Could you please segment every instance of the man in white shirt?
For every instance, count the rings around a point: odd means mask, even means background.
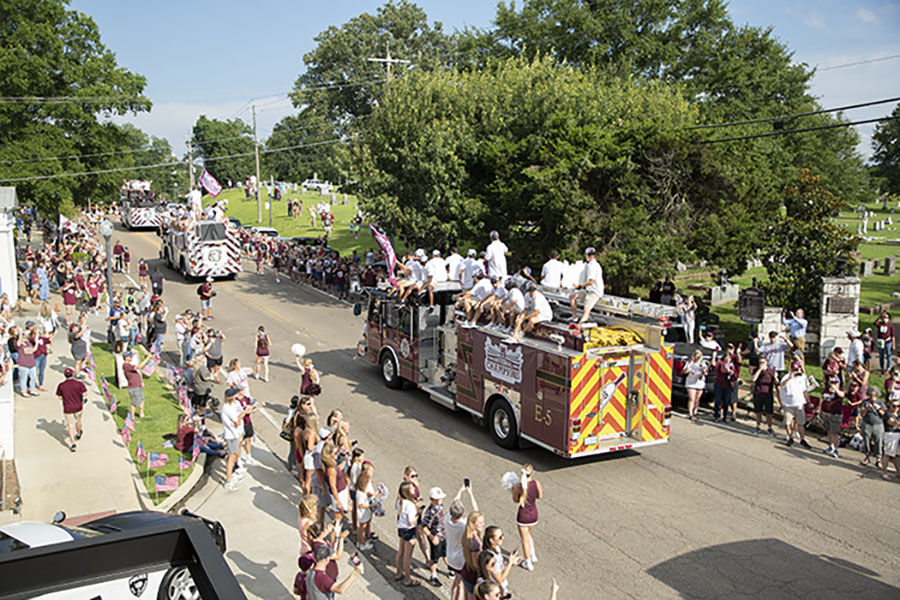
[[[241,442],[244,437],[243,418],[256,410],[256,404],[243,409],[239,400],[243,395],[242,389],[231,387],[225,391],[225,400],[222,406],[220,416],[224,431],[223,436],[225,441],[227,454],[226,467],[225,487],[229,492],[237,489],[232,477],[235,466],[240,456]],[[238,483],[244,478],[239,474],[234,474],[234,478]]]
[[[492,296],[494,289],[494,284],[480,271],[476,271],[474,276],[475,284],[468,292],[464,293],[461,299],[465,311],[466,311],[468,320],[474,322],[473,318],[476,313],[476,309],[481,306]]]
[[[589,319],[592,308],[604,296],[604,286],[602,274],[602,269],[596,259],[596,251],[592,246],[585,249],[585,262],[579,283],[573,287],[577,292],[570,295],[570,301],[573,321],[577,313],[577,300],[581,299],[584,305],[583,314],[578,325],[583,325]]]
[[[803,371],[800,361],[794,361],[791,365],[790,372],[783,377],[780,384],[778,399],[781,405],[786,429],[786,445],[791,446],[794,442],[794,433],[798,431],[800,438],[800,444],[806,448],[811,448],[805,438],[805,405],[809,399],[807,379]]]
[[[449,255],[446,260],[446,265],[448,273],[448,279],[452,281],[459,281],[460,279],[459,272],[461,264],[463,260],[459,254],[456,247],[451,247]]]
[[[525,309],[516,321],[515,328],[512,335],[514,341],[518,341],[522,333],[526,333],[532,329],[537,324],[543,322],[550,322],[553,318],[552,308],[546,298],[541,292],[537,290],[537,286],[533,282],[526,285]]]
[[[188,195],[188,202],[195,219],[199,220],[201,218],[202,208],[202,194],[194,185]]]
[[[492,327],[513,327],[519,316],[524,313],[526,304],[524,295],[519,287],[517,287],[515,279],[509,277],[504,286],[506,293],[504,299],[496,304],[492,312]]]
[[[185,323],[183,314],[179,314],[175,316],[175,326],[174,326],[176,341],[179,353],[179,367],[184,368],[185,359],[184,342],[187,329],[187,325]]]
[[[410,258],[406,261],[405,266],[408,270],[408,278],[410,285],[404,288],[404,292],[401,296],[401,301],[405,301],[412,292],[418,293],[422,284],[427,280],[427,276],[424,265],[425,255],[423,249],[417,249],[415,255],[410,255]]]
[[[425,266],[426,280],[423,285],[423,289],[427,289],[429,296],[429,308],[433,309],[434,303],[434,293],[437,284],[447,282],[448,278],[446,263],[442,257],[440,251],[435,249],[432,254],[432,259],[427,261]]]
[[[461,282],[461,286],[464,291],[470,290],[475,284],[474,276],[476,272],[482,271],[481,266],[476,257],[477,254],[475,249],[468,249],[467,256],[459,265],[459,271],[458,278]]]
[[[563,263],[558,260],[558,251],[552,250],[548,261],[543,265],[541,275],[541,285],[552,288],[558,288],[562,287]]]
[[[487,263],[487,276],[495,276],[502,280],[506,279],[507,273],[506,251],[508,253],[508,248],[499,238],[499,233],[495,230],[490,233],[491,242],[486,249],[485,259]]]
[[[864,347],[861,338],[861,333],[857,330],[852,330],[847,333],[849,339],[851,340],[848,351],[847,364],[848,373],[854,369],[854,363],[857,361],[864,363]]]
[[[758,338],[754,338],[755,353],[765,355],[769,366],[775,369],[779,376],[785,370],[784,359],[784,352],[791,349],[792,345],[788,344],[775,330],[768,333],[768,343],[759,344]]]

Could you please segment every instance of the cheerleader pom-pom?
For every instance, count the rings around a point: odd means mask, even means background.
[[[378,497],[382,500],[386,500],[389,494],[389,491],[385,483],[379,483],[376,487],[378,492]]]
[[[519,476],[514,472],[507,472],[502,476],[501,481],[501,485],[507,492],[511,492],[515,486],[519,484]]]
[[[305,355],[306,349],[302,344],[296,343],[291,346],[291,352],[296,356],[301,357]]]

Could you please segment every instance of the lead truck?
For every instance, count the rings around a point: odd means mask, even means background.
[[[674,307],[605,295],[592,311],[592,322],[579,330],[570,325],[569,298],[558,290],[540,288],[554,309],[554,320],[540,324],[514,344],[507,335],[480,324],[465,324],[465,314],[455,308],[454,299],[461,290],[451,282],[440,285],[435,295],[435,309],[398,301],[383,289],[367,288],[366,327],[359,351],[379,367],[385,384],[394,389],[406,383],[419,387],[433,399],[451,409],[465,411],[487,426],[497,445],[512,449],[523,439],[568,459],[667,443],[670,432],[672,384],[672,348],[664,343],[664,334],[675,314]]]
[[[120,203],[120,215],[122,224],[130,230],[141,228],[156,228],[160,226],[162,218],[156,199],[156,192],[150,189],[150,182],[137,180],[126,181],[121,190]]]
[[[180,272],[186,279],[212,277],[216,278],[233,276],[242,271],[240,252],[240,243],[235,228],[228,222],[203,220],[189,225],[173,216],[164,222],[160,229],[162,240],[160,255],[171,268]]]

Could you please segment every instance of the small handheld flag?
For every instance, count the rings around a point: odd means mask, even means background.
[[[160,475],[155,475],[155,492],[170,492],[178,489],[178,476],[165,477]]]
[[[197,458],[200,452],[201,452],[199,444],[195,440],[194,444],[192,448],[192,461],[196,461]]]
[[[182,456],[180,458],[179,456],[178,466],[179,470],[183,470],[191,468],[191,467],[193,463]]]
[[[164,453],[152,452],[148,455],[149,461],[148,468],[156,468],[164,466],[168,460],[168,455]]]
[[[127,426],[123,426],[123,427],[120,432],[120,435],[123,441],[123,443],[128,444],[131,440],[131,434]]]
[[[124,423],[125,427],[132,432],[136,432],[136,430],[134,422],[131,417],[130,412],[126,417]]]
[[[147,459],[147,454],[143,446],[142,441],[139,441],[135,456],[138,460],[138,464],[143,464]]]

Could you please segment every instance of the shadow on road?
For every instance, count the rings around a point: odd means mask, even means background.
[[[241,587],[256,596],[262,598],[293,598],[291,591],[272,573],[272,569],[277,566],[274,560],[264,564],[251,561],[242,553],[238,551],[228,551],[227,558],[241,571],[234,575]]]
[[[900,598],[900,589],[875,579],[879,574],[860,565],[825,555],[812,554],[777,539],[756,539],[713,546],[686,553],[648,569],[648,573],[675,590],[683,597],[692,598],[750,597],[773,599],[815,598],[819,599],[856,597],[871,599]]]
[[[36,422],[36,428],[44,431],[68,449],[69,445],[65,441],[67,435],[67,430],[65,425],[63,422],[56,420],[48,421],[47,419],[41,418]]]

